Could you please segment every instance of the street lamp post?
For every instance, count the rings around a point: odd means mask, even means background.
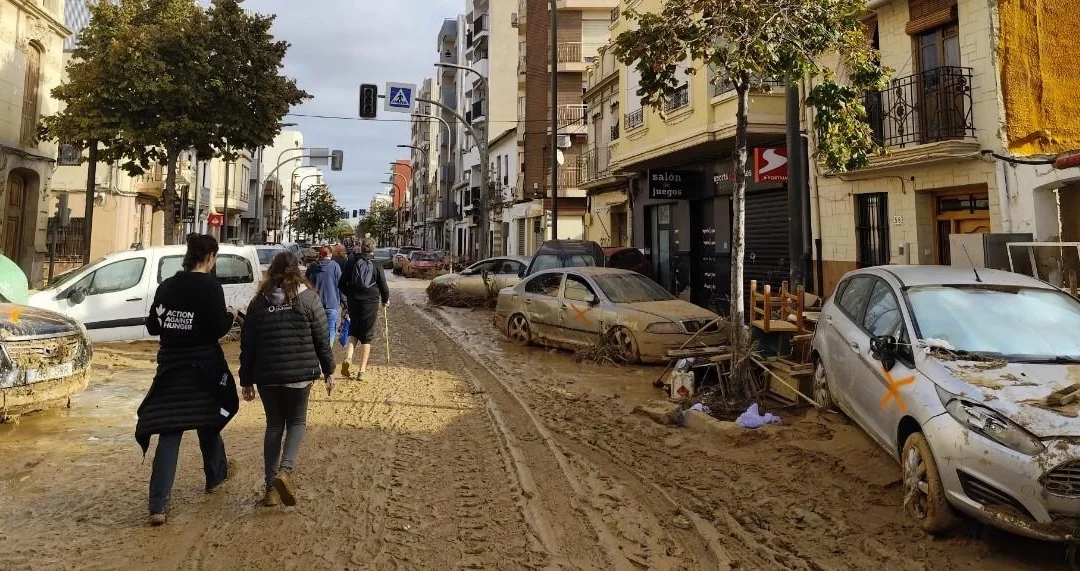
[[[452,136],[450,126],[448,122],[440,116],[432,114],[413,113],[411,117],[418,118],[437,119],[446,130],[445,142],[449,151]],[[443,197],[440,189],[437,187],[437,192],[439,195],[438,200],[442,203],[444,219],[448,218],[450,193],[448,189],[447,195]],[[438,226],[436,226],[436,234],[435,236],[436,244],[438,244]],[[441,170],[438,174],[439,185],[442,181],[442,175]],[[451,246],[447,245],[445,249],[449,250]],[[441,150],[441,145],[438,146]]]
[[[558,170],[558,121],[557,117],[558,103],[558,71],[557,0],[550,0],[551,53],[551,170],[552,174],[551,181],[552,196],[551,201],[551,239],[558,239],[558,182],[557,178]]]
[[[462,123],[470,135],[476,141],[481,153],[481,176],[482,180],[486,180],[488,172],[488,156],[487,141],[478,137],[478,136],[472,125],[468,122],[454,109],[450,107],[433,100],[418,97],[416,101],[431,104],[446,110],[452,114],[456,119]],[[487,239],[481,240],[481,258],[486,258],[485,252],[487,244]],[[485,190],[486,184],[481,186],[481,206],[483,206],[486,194]],[[481,207],[481,221],[486,220],[486,214]]]
[[[286,161],[282,159],[286,153],[298,151],[304,152],[308,152],[314,149],[313,147],[295,147],[293,148],[285,149],[279,153],[277,163],[267,176],[264,183],[269,182],[276,174],[280,167],[284,165]],[[303,158],[304,154],[299,157],[295,157],[288,159],[289,162],[298,158]],[[283,208],[279,207],[278,211],[283,213]],[[291,202],[291,187],[290,189],[290,204]]]
[[[490,222],[487,210],[489,182],[489,153],[487,136],[489,131],[490,119],[490,106],[489,87],[487,79],[484,75],[469,67],[450,63],[435,63],[436,67],[451,68],[473,73],[479,78],[483,95],[483,105],[487,106],[483,130],[483,138],[477,137],[471,125],[462,118],[456,111],[451,109],[456,118],[464,123],[479,147],[481,164],[480,209],[480,225],[481,229],[480,252],[480,259],[488,258],[490,254],[489,244]],[[416,98],[421,102],[431,103],[448,110],[448,107],[433,101]]]

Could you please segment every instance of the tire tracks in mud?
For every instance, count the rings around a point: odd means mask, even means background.
[[[513,457],[524,490],[534,481],[529,468],[540,462],[555,463],[562,481],[569,489],[570,505],[583,514],[605,556],[604,568],[641,569],[684,567],[716,569],[729,569],[733,567],[732,559],[721,542],[721,534],[709,523],[693,512],[682,508],[670,495],[646,477],[593,447],[586,447],[552,432],[504,377],[462,348],[463,362],[480,390],[485,390],[488,409],[500,430],[509,454]],[[543,507],[535,506],[536,502],[527,503],[524,509],[537,534],[542,536],[548,523],[548,503],[542,501]],[[454,337],[447,324],[438,313],[409,307],[452,341]],[[566,495],[565,491],[551,488],[550,481],[536,493]],[[561,555],[564,545],[545,545],[549,552],[554,550]],[[582,567],[581,561],[572,561],[571,566]],[[512,417],[514,426],[505,421],[505,417]],[[545,450],[536,450],[538,442]]]

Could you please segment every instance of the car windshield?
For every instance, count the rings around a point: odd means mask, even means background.
[[[1080,303],[1062,292],[1032,288],[988,286],[927,286],[909,289],[907,293],[921,340],[930,340],[961,352],[1001,354],[1012,360],[1031,360],[1080,359]]]
[[[591,267],[597,265],[592,256],[578,254],[572,255],[546,254],[539,254],[534,259],[532,264],[531,273],[537,273],[545,270],[561,268],[584,267]]]
[[[670,300],[675,298],[667,291],[653,281],[639,274],[633,273],[621,274],[600,275],[593,278],[608,299],[617,304],[626,303],[633,303]]]
[[[287,251],[283,248],[257,248],[260,265],[261,264],[270,264],[277,253]]]
[[[55,277],[48,285],[48,289],[59,289],[70,283],[73,279],[81,274],[81,270],[89,266],[95,266],[101,262],[106,258],[102,257],[95,260],[89,264],[75,268]]]

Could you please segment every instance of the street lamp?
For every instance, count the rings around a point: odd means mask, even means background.
[[[445,141],[448,150],[451,142],[451,129],[449,123],[439,115],[419,113],[415,113],[410,116],[417,119],[423,118],[426,119],[433,119],[438,120],[445,129]],[[449,190],[444,198],[438,185],[444,182],[440,171],[436,190],[437,196],[437,200],[441,203],[443,207],[442,211],[444,216],[449,212]],[[437,146],[441,149],[443,145],[439,144]],[[438,243],[438,239],[436,236],[436,243]],[[451,247],[447,245],[448,251]]]
[[[487,136],[489,131],[488,127],[490,123],[490,108],[489,87],[487,79],[483,74],[469,67],[456,64],[438,62],[433,65],[442,68],[451,68],[473,73],[479,78],[483,95],[483,105],[488,106],[484,116],[483,138],[477,137],[470,124],[458,115],[456,110],[452,110],[453,114],[466,125],[476,141],[479,148],[481,177],[480,194],[481,235],[480,246],[480,258],[484,259],[490,255],[489,246],[489,229],[490,223],[486,207],[489,182],[489,153]],[[448,110],[447,107],[433,101],[417,98],[418,102],[433,103]],[[552,74],[557,76],[557,68],[553,66]],[[555,0],[552,0],[553,8],[553,19]],[[557,94],[553,96],[553,100],[557,99]]]
[[[551,204],[551,239],[557,240],[559,237],[557,232],[558,224],[558,183],[557,179],[558,167],[558,121],[557,117],[558,103],[558,37],[557,33],[558,11],[557,0],[550,0],[551,55],[551,143],[551,167],[552,171],[551,184],[552,193]]]

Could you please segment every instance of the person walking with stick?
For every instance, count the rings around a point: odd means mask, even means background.
[[[341,375],[346,378],[350,376],[353,357],[357,343],[361,344],[361,352],[358,378],[363,378],[369,360],[374,329],[381,304],[385,310],[389,304],[389,290],[381,266],[374,262],[375,240],[366,237],[360,244],[360,254],[350,263],[341,279],[340,289],[346,296],[350,322],[349,338],[346,347],[345,358],[341,366]]]

